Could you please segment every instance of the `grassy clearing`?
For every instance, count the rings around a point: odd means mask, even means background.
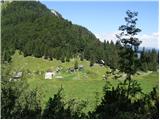
[[[75,62],[75,59],[73,59],[69,62],[63,63],[60,61],[54,59],[53,61],[45,60],[41,58],[37,58],[29,56],[30,57],[23,57],[23,55],[19,55],[17,51],[16,53],[12,58],[11,68],[11,72],[18,71],[29,71],[34,74],[32,74],[26,77],[29,84],[30,88],[38,88],[38,89],[41,94],[43,108],[47,101],[48,101],[49,97],[53,97],[53,96],[58,90],[61,86],[64,88],[65,101],[66,100],[75,98],[77,100],[84,100],[88,101],[87,111],[93,109],[95,105],[96,101],[95,97],[97,97],[99,101],[103,95],[103,86],[105,85],[105,81],[103,80],[103,76],[105,73],[109,68],[102,67],[97,64],[95,66],[91,67],[89,65],[89,61],[83,60],[85,61],[79,61],[81,60],[77,59],[79,64],[81,64],[84,66],[84,70],[78,72],[72,73],[68,73],[67,70],[69,67],[73,67]],[[158,85],[158,73],[156,72],[152,72],[154,73],[142,74],[132,77],[140,83],[143,90],[146,93],[152,90],[152,88]],[[58,79],[54,78],[51,80],[45,80],[44,77],[44,73],[49,69],[55,70],[60,64],[63,68],[63,70],[57,75],[63,76],[63,78],[62,79]],[[118,80],[108,80],[114,85],[118,84]],[[36,74],[37,71],[42,72],[41,74]]]
[[[38,72],[36,71],[44,73],[45,72],[49,69],[55,71],[56,69],[59,65],[63,67],[63,69],[61,73],[59,74],[69,79],[73,79],[72,75],[73,76],[79,77],[79,79],[85,80],[83,79],[92,80],[102,80],[102,77],[109,68],[102,67],[97,64],[96,64],[92,67],[89,66],[89,63],[91,62],[84,60],[85,61],[81,61],[77,58],[78,59],[73,59],[69,62],[62,63],[61,61],[54,59],[51,61],[40,58],[36,58],[31,56],[25,57],[22,56],[24,55],[19,55],[18,50],[13,56],[12,58],[12,62],[11,66],[12,72],[17,71],[27,71],[27,70],[33,73]],[[69,67],[74,67],[75,60],[78,60],[78,64],[84,66],[84,70],[82,72],[72,73],[74,74],[69,74],[66,72]],[[65,72],[63,72],[64,70]]]
[[[140,85],[145,93],[147,93],[151,91],[153,87],[157,87],[155,86],[160,87],[158,86],[159,84],[159,73],[158,72],[155,72],[151,73],[139,76],[135,76],[134,79],[138,81],[139,84],[140,82]]]

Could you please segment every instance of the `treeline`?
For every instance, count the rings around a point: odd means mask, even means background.
[[[78,101],[74,99],[75,98],[65,101],[64,99],[63,88],[60,88],[58,92],[52,97],[50,97],[47,103],[43,109],[42,107],[41,102],[41,94],[37,88],[33,90],[28,88],[28,85],[24,77],[18,81],[9,81],[10,77],[7,70],[2,66],[4,70],[2,74],[1,89],[1,118],[6,119],[20,119],[18,118],[25,119],[30,118],[34,119],[39,118],[39,119],[43,118],[44,119],[48,118],[53,119],[82,118],[91,118],[89,119],[97,118],[95,119],[110,118],[108,119],[116,118],[120,119],[125,118],[145,118],[158,118],[159,114],[159,95],[157,91],[157,88],[153,88],[153,89],[150,93],[146,94],[143,93],[141,88],[138,83],[134,80],[130,81],[131,88],[129,90],[128,85],[129,81],[120,82],[117,87],[111,86],[110,82],[106,82],[103,91],[104,96],[102,98],[101,103],[97,104],[93,111],[83,112],[89,102],[83,101]]]
[[[142,71],[147,71],[148,70],[153,71],[157,71],[158,70],[159,62],[159,51],[158,51],[155,49],[149,50],[145,50],[145,49],[144,47],[141,53],[140,62],[141,65],[140,68]]]
[[[10,61],[12,56],[17,49],[23,52],[25,56],[43,57],[46,59],[50,59],[55,58],[64,62],[68,62],[72,57],[80,56],[81,60],[86,59],[90,61],[92,66],[95,63],[101,63],[102,59],[105,63],[105,65],[109,66],[113,69],[119,68],[120,64],[120,58],[119,53],[124,49],[119,42],[113,43],[113,41],[109,42],[104,40],[104,43],[100,42],[90,31],[85,28],[81,26],[72,24],[70,21],[66,20],[60,16],[56,16],[45,6],[39,2],[33,1],[15,1],[7,4],[2,10],[2,20],[1,28],[2,26],[1,33],[2,31],[1,38],[2,47],[1,58],[3,64],[6,61]],[[156,71],[158,64],[158,52],[154,50],[150,51],[143,50],[140,54],[141,54],[139,61],[139,69],[144,71],[151,70]]]

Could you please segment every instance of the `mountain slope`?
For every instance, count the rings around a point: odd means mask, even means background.
[[[25,55],[25,56],[32,55],[38,57],[53,58],[62,59],[62,62],[63,61],[72,57],[76,55],[76,54],[80,54],[87,59],[91,58],[91,53],[96,53],[95,50],[101,46],[101,44],[99,40],[89,31],[85,28],[78,25],[73,25],[70,21],[66,20],[62,17],[59,17],[51,12],[48,8],[39,2],[31,1],[25,1],[17,2],[19,1],[15,1],[7,5],[6,9],[2,9],[2,59],[5,60],[9,61],[11,56],[14,52],[17,49],[21,50]],[[92,56],[96,56],[96,54],[92,55]]]

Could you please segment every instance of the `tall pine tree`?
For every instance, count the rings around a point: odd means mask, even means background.
[[[123,49],[120,55],[121,59],[120,60],[120,69],[121,71],[126,73],[127,74],[126,81],[128,81],[128,95],[130,91],[130,86],[131,76],[135,74],[137,70],[137,65],[138,61],[137,52],[138,48],[141,43],[141,41],[136,37],[134,36],[136,35],[141,31],[140,29],[136,27],[136,23],[138,19],[137,18],[138,12],[132,12],[129,10],[126,12],[127,16],[128,17],[125,17],[126,24],[119,27],[119,30],[122,32],[118,35],[115,36],[119,39],[119,40],[122,45]]]

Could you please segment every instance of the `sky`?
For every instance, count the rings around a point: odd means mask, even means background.
[[[124,16],[125,18],[126,16],[126,12],[127,10],[136,11],[138,12],[138,16],[137,27],[141,29],[142,31],[138,36],[141,41],[142,39],[142,43],[141,47],[145,47],[158,48],[158,1],[154,0],[155,1],[135,1],[131,0],[133,1],[39,1],[42,3],[46,5],[49,9],[53,9],[57,11],[66,19],[70,20],[74,24],[82,25],[95,34],[97,38],[99,38],[103,43],[104,39],[106,40],[113,40],[115,43],[116,39],[115,35],[118,31],[118,27],[121,25],[125,24]]]

